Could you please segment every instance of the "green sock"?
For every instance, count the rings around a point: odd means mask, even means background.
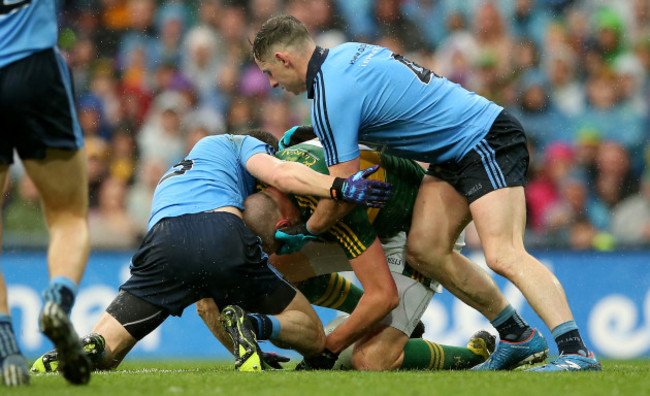
[[[409,339],[404,349],[404,358],[400,370],[452,370],[467,369],[485,361],[485,357],[475,353],[471,349],[460,347],[442,345],[423,339]]]
[[[363,294],[363,290],[353,284],[338,273],[332,273],[311,278],[302,282],[297,285],[298,289],[305,295],[311,304],[334,309],[350,314],[354,310]]]

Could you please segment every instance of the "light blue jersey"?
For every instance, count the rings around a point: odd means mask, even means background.
[[[54,47],[58,39],[57,16],[57,7],[58,0],[0,0],[0,68],[39,51]]]
[[[203,138],[193,148],[184,160],[166,172],[160,181],[154,193],[151,216],[148,225],[148,230],[163,218],[203,212],[231,205],[244,211],[243,200],[254,191],[256,180],[246,169],[245,164],[251,156],[260,153],[274,154],[273,148],[250,136],[218,135]]]
[[[308,96],[313,100],[311,113],[314,129],[324,146],[328,166],[351,160],[359,156],[359,143],[366,144],[381,152],[430,163],[438,163],[450,160],[459,160],[482,140],[503,108],[488,100],[382,47],[360,43],[346,43],[328,50],[318,47],[310,60],[307,75]]]

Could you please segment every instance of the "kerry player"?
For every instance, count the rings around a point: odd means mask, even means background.
[[[377,164],[382,166],[372,177],[389,182],[393,185],[393,194],[385,207],[380,209],[355,208],[319,238],[335,243],[310,243],[297,254],[271,256],[272,264],[289,279],[296,283],[311,302],[335,308],[348,304],[354,306],[349,318],[328,336],[324,353],[314,358],[306,357],[298,368],[330,369],[338,355],[331,350],[340,351],[355,343],[352,361],[355,368],[369,370],[407,369],[420,368],[452,369],[467,368],[483,362],[488,356],[484,340],[472,339],[472,349],[443,346],[425,340],[409,338],[429,303],[434,292],[441,290],[440,285],[415,271],[405,260],[406,232],[409,228],[417,188],[426,171],[416,162],[367,150],[361,150],[362,166]],[[302,227],[317,205],[319,199],[311,196],[287,195],[271,187],[262,192],[249,196],[245,202],[244,220],[262,239],[266,252],[290,252],[282,242],[283,230]],[[380,299],[367,275],[385,266],[389,268],[396,285],[400,304],[381,317],[373,303]],[[327,173],[323,149],[319,142],[314,140],[286,148],[276,154],[280,159],[303,163],[320,172]],[[358,293],[349,293],[350,286],[344,278],[329,274],[336,271],[348,271],[352,268],[365,289],[357,304],[350,304],[350,300],[356,301]],[[462,244],[462,235],[455,248],[460,251]],[[293,133],[298,134],[310,129],[304,127]]]

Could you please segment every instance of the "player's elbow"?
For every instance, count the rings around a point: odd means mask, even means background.
[[[270,176],[270,180],[268,180],[268,183],[273,186],[286,193],[294,192],[292,187],[295,185],[296,174],[295,176],[294,171],[295,164],[293,163],[283,161],[278,163],[274,165],[274,169]]]
[[[371,294],[365,293],[364,297],[367,296],[370,303],[373,307],[375,312],[382,313],[382,317],[389,313],[399,305],[399,297],[395,288],[391,289],[388,289]]]

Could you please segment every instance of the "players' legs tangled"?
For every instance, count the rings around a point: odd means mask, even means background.
[[[518,343],[516,348],[500,348],[478,369],[510,369],[522,364],[543,359],[546,355],[546,343],[539,333],[534,332],[510,305],[489,275],[477,265],[453,250],[453,245],[458,235],[470,219],[470,212],[465,199],[449,184],[433,176],[426,175],[422,183],[415,206],[413,222],[408,242],[408,257],[415,267],[426,275],[438,279],[443,286],[463,301],[476,309],[489,319],[500,335],[502,342]],[[504,357],[499,356],[506,351],[524,352],[516,354],[509,353]]]
[[[469,221],[470,215],[465,199],[449,184],[432,176],[425,176],[420,188],[414,209],[414,216],[408,237],[407,254],[407,261],[424,275],[437,280],[449,291],[464,302],[477,310],[491,320],[509,304],[487,272],[453,249],[455,242]]]

